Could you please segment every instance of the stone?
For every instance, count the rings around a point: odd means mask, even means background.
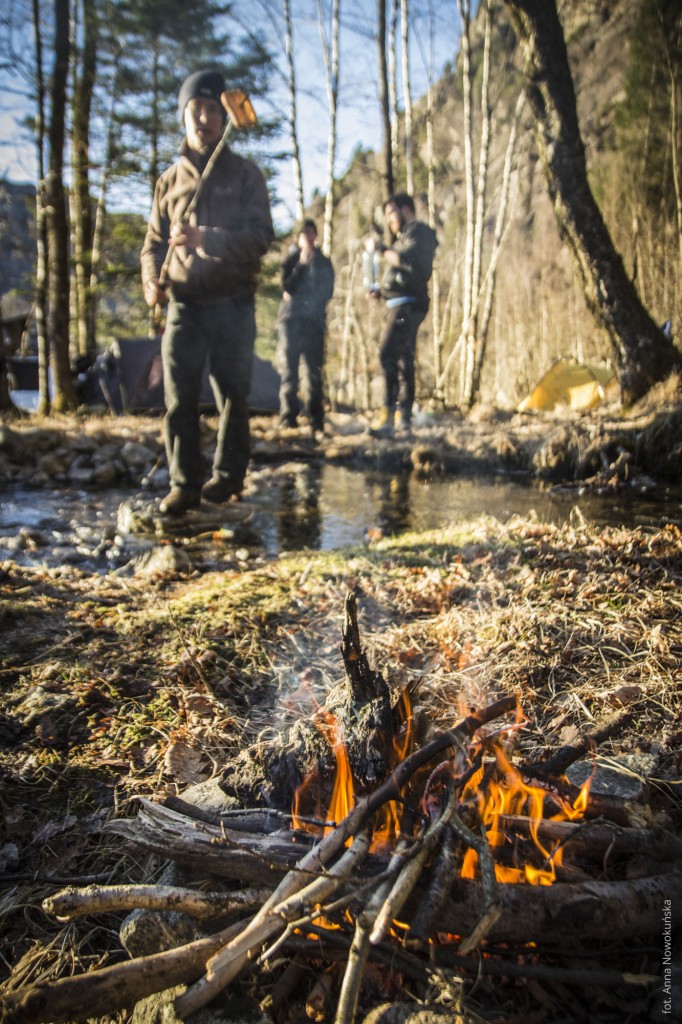
[[[638,754],[622,754],[609,759],[609,764],[597,764],[596,769],[593,761],[579,761],[567,768],[566,775],[570,782],[580,787],[594,773],[591,784],[591,793],[607,796],[613,796],[626,801],[641,801],[647,798],[647,777],[654,773],[658,760],[655,754],[636,753]]]
[[[158,573],[175,573],[188,571],[191,566],[190,558],[186,552],[171,545],[159,545],[133,559],[130,564],[133,569],[135,575],[152,575]]]

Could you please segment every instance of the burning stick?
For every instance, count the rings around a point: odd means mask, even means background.
[[[248,958],[250,952],[260,947],[262,943],[279,929],[273,926],[272,918],[275,913],[282,913],[282,905],[291,898],[295,898],[302,886],[301,873],[322,869],[336,854],[350,837],[355,835],[385,802],[400,797],[402,788],[417,769],[428,763],[444,750],[457,745],[467,738],[471,738],[481,726],[515,709],[517,702],[516,697],[506,697],[485,708],[473,713],[454,729],[444,732],[400,763],[382,785],[366,798],[360,800],[346,818],[303,858],[298,867],[288,874],[273,895],[242,934],[208,962],[206,976],[175,1003],[178,1014],[188,1014],[202,1007],[240,973]],[[333,887],[324,893],[329,896]],[[301,904],[299,900],[296,904],[300,911]]]
[[[328,872],[301,889],[300,884],[300,872],[291,872],[270,899],[243,932],[208,961],[206,976],[175,1001],[176,1012],[183,1018],[201,1008],[241,972],[251,954],[262,946],[265,941],[291,921],[301,916],[306,907],[321,903],[342,884],[369,852],[370,836],[366,831],[356,836],[352,846]],[[278,901],[278,895],[293,886],[295,890]],[[312,857],[318,851],[312,851],[304,861]]]

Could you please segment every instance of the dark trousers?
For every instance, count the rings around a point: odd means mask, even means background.
[[[425,316],[425,310],[417,308],[411,303],[388,310],[387,323],[380,346],[379,355],[385,381],[385,406],[393,411],[399,405],[404,423],[410,423],[415,394],[415,367],[417,332]]]
[[[323,391],[323,376],[325,324],[315,320],[294,317],[283,321],[279,324],[279,340],[278,363],[281,380],[280,391],[280,414],[282,421],[294,426],[300,406],[298,396],[300,362],[304,364],[306,379],[306,396],[305,409],[313,427],[321,429],[324,422]]]
[[[225,300],[205,305],[171,301],[162,342],[166,414],[164,423],[166,448],[171,484],[181,488],[200,489],[204,479],[200,437],[199,404],[204,367],[208,359],[210,381],[219,413],[219,425],[212,473],[241,486],[247,469],[250,453],[249,409],[248,404],[256,328],[253,298]]]

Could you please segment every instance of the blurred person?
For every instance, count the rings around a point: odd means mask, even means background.
[[[249,396],[255,335],[255,295],[262,258],[275,238],[265,177],[255,163],[224,147],[203,182],[197,205],[189,220],[182,216],[216,147],[223,139],[227,115],[220,99],[226,84],[220,72],[205,69],[189,76],[180,88],[178,104],[185,131],[178,159],[158,178],[141,258],[144,298],[151,309],[169,302],[162,345],[166,415],[164,420],[165,442],[171,488],[159,507],[163,514],[178,515],[199,505],[202,497],[212,502],[224,502],[241,493],[250,455]],[[199,398],[206,361],[220,417],[211,477],[206,484],[200,442]],[[166,280],[159,282],[170,245],[171,251]]]
[[[389,197],[384,206],[385,221],[394,240],[391,246],[378,246],[386,266],[380,287],[369,292],[372,297],[385,299],[388,315],[379,351],[384,380],[384,403],[370,429],[375,436],[393,436],[396,424],[396,410],[400,415],[400,427],[407,432],[410,428],[415,394],[415,369],[417,334],[429,308],[428,282],[431,276],[434,256],[438,244],[435,233],[428,225],[417,219],[413,197],[404,192],[398,192]]]
[[[317,245],[317,227],[313,220],[305,219],[300,228],[297,241],[282,264],[280,274],[283,296],[278,313],[278,361],[281,380],[280,395],[280,422],[283,427],[292,428],[296,426],[300,405],[299,396],[299,365],[304,363],[306,378],[306,394],[305,409],[313,435],[322,432],[324,427],[323,376],[326,318],[326,308],[334,290],[334,272],[332,264]]]

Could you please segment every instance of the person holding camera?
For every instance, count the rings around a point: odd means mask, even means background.
[[[384,205],[385,220],[394,241],[390,247],[380,246],[386,269],[379,289],[370,289],[370,295],[385,299],[388,315],[379,353],[384,379],[384,404],[370,430],[373,435],[382,437],[394,435],[397,410],[400,415],[400,425],[403,430],[410,430],[415,391],[415,368],[417,332],[429,308],[428,280],[430,280],[437,243],[435,232],[426,224],[416,218],[414,199],[407,193],[400,192],[391,195]]]
[[[285,428],[296,428],[299,409],[299,364],[303,362],[307,380],[306,411],[313,437],[324,430],[323,379],[326,318],[326,307],[333,294],[334,284],[334,272],[332,264],[317,244],[317,229],[314,219],[305,219],[300,227],[297,241],[282,264],[280,270],[283,297],[278,312],[280,391],[280,424]]]

